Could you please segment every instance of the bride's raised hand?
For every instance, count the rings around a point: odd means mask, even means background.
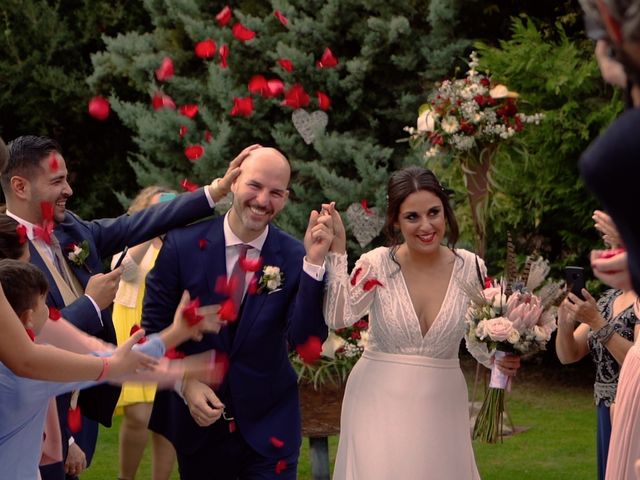
[[[332,220],[334,233],[334,238],[330,248],[330,252],[339,253],[341,254],[346,252],[346,232],[344,224],[339,213],[335,208],[335,202],[331,202],[330,204],[322,204],[323,211],[325,211],[332,216]]]

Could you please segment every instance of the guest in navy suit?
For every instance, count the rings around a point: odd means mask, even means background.
[[[187,381],[179,392],[158,392],[149,428],[170,438],[177,451],[181,479],[295,479],[301,436],[297,377],[288,359],[289,347],[323,341],[328,336],[322,313],[324,259],[333,238],[331,215],[312,211],[303,244],[270,223],[285,206],[291,170],[288,160],[277,149],[259,148],[251,153],[243,163],[239,177],[231,183],[226,177],[214,183],[221,192],[233,191],[233,205],[225,216],[172,231],[167,235],[153,270],[148,274],[141,326],[149,333],[161,330],[170,320],[170,313],[184,288],[204,304],[221,304],[230,323],[215,335],[206,335],[201,343],[188,342],[180,348],[186,355],[212,348],[228,354],[229,368],[225,381],[215,390],[201,382]],[[241,256],[246,265],[261,259],[261,269],[247,267],[241,272],[235,267]],[[230,277],[230,289],[221,288]]]
[[[62,311],[64,317],[82,330],[111,343],[117,342],[109,310],[120,278],[120,269],[104,274],[102,260],[124,249],[151,239],[169,230],[210,215],[219,193],[212,185],[194,192],[179,195],[175,200],[157,205],[132,215],[125,215],[112,219],[85,221],[66,209],[66,204],[73,192],[67,180],[67,168],[59,146],[55,141],[44,137],[22,136],[9,143],[9,163],[0,177],[0,181],[7,203],[7,214],[26,227],[32,262],[44,271],[50,286],[47,304]],[[97,425],[91,418],[109,427],[120,389],[112,386],[101,386],[81,392],[79,403],[83,414],[82,430],[74,436],[80,446],[75,443],[64,453],[66,474],[76,475],[90,462],[97,438]],[[58,407],[63,438],[63,447],[69,444],[66,416],[69,406],[70,396],[58,397]],[[68,258],[65,248],[84,243],[88,255],[84,261],[75,263]],[[228,176],[235,179],[243,159],[256,146],[251,146],[232,161]],[[55,473],[43,471],[46,480],[60,478],[59,468]],[[52,217],[43,215],[43,204],[53,208]],[[51,235],[47,234],[47,223],[56,228]]]

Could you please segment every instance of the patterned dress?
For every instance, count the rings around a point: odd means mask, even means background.
[[[461,285],[478,281],[475,255],[465,250],[456,250],[455,263],[444,300],[430,329],[423,335],[402,273],[385,246],[362,255],[349,279],[346,255],[330,254],[327,259],[328,284],[325,299],[325,319],[330,327],[336,329],[353,324],[364,315],[369,314],[369,335],[366,349],[349,376],[342,408],[341,433],[333,479],[365,480],[410,479],[467,480],[479,478],[470,437],[467,388],[458,360],[459,344],[465,333],[464,320],[469,301]],[[374,278],[383,285],[371,287]]]

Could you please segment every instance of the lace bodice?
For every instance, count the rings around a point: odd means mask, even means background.
[[[475,254],[458,248],[449,285],[440,310],[430,329],[422,336],[418,318],[414,310],[404,278],[397,263],[393,262],[387,247],[380,247],[365,254],[358,260],[350,278],[347,272],[347,255],[329,254],[326,261],[328,279],[324,305],[325,319],[330,328],[336,329],[351,325],[367,314],[369,315],[369,333],[367,349],[380,352],[424,356],[447,359],[457,358],[460,342],[466,332],[464,319],[469,300],[461,287],[462,282],[478,282]],[[484,262],[479,261],[484,275]],[[487,358],[478,359],[486,364]]]

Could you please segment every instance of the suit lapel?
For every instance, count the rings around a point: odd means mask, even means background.
[[[37,250],[36,249],[31,241],[29,241],[30,259],[30,263],[36,266],[47,275],[47,279],[49,284],[49,293],[53,299],[55,306],[61,308],[65,305],[64,300],[56,284],[48,267]]]
[[[244,300],[238,327],[231,351],[232,354],[237,351],[259,315],[268,295],[267,291],[259,294],[246,295]],[[270,225],[269,231],[261,252],[261,256],[263,260],[263,266],[280,266],[282,269],[282,258],[276,229]]]

